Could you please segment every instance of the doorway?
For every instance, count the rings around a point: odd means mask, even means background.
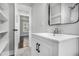
[[[20,15],[20,38],[18,48],[22,48],[29,47],[29,16],[26,16]]]
[[[29,47],[30,43],[29,44],[30,40],[30,38],[29,40],[30,34],[30,29],[29,31],[30,27],[30,20],[31,8],[25,5],[19,4],[15,4],[15,29],[19,30],[17,31],[15,31],[15,55],[18,56],[29,56],[30,54],[30,45]]]

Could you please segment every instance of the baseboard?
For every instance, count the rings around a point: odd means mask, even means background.
[[[3,56],[13,56],[14,54],[13,50],[9,51],[5,51],[0,55]]]
[[[5,51],[0,55],[3,56],[9,56],[9,51]]]
[[[9,52],[9,56],[14,56],[14,51],[12,50],[10,51]]]

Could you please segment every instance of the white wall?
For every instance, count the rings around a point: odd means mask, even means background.
[[[62,30],[61,31],[61,32],[67,34],[75,34],[79,35],[79,22],[75,24],[61,25],[54,26],[56,25],[50,26],[48,24],[48,7],[46,3],[37,3],[39,4],[34,4],[32,7],[32,31],[33,33],[44,32],[53,32],[54,28],[57,27]]]
[[[11,3],[9,5],[9,51],[12,51],[8,54],[12,54],[10,53],[14,51],[14,32],[13,31],[14,27],[14,23],[15,15],[14,5],[15,4]]]
[[[45,3],[36,3],[38,4],[34,4],[32,7],[32,31],[33,33],[44,32],[51,32],[55,29],[53,28],[57,26],[49,26],[48,23],[48,5]]]
[[[38,4],[34,4],[32,7],[32,31],[33,33],[42,32],[47,32],[47,30],[49,26],[47,20],[48,22],[48,10],[47,10],[48,8],[47,4],[41,3],[36,3]]]
[[[74,34],[79,35],[79,21],[78,23],[67,25],[62,25],[61,28],[62,33],[69,34]]]

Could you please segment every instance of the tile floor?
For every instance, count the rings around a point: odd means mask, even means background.
[[[24,47],[26,48],[20,48],[18,51],[16,56],[31,56],[31,49],[28,47]]]

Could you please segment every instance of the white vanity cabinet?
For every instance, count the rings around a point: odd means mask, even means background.
[[[32,41],[31,41],[32,44],[31,46],[32,46],[31,53],[32,56],[77,56],[78,55],[78,37],[73,36],[72,38],[68,37],[69,39],[64,39],[64,37],[61,37],[62,40],[60,40],[60,37],[59,40],[55,40],[55,38],[52,38],[52,39],[50,37],[47,37],[46,35],[44,36],[43,35],[39,35],[39,34],[32,34]],[[60,36],[61,36],[61,35]],[[65,36],[66,37],[66,36]],[[63,39],[64,39],[64,40]]]
[[[31,53],[32,51],[32,56],[52,56],[53,55],[54,56],[58,54],[57,50],[58,51],[57,49],[58,47],[57,44],[59,43],[55,42],[51,43],[51,41],[46,40],[45,42],[45,38],[37,37],[36,35],[36,37],[32,35],[32,48]]]
[[[48,55],[51,55],[51,51],[52,51],[52,49],[51,46],[49,46],[47,44],[35,39],[35,38],[32,38],[33,40],[32,44],[34,45],[32,46],[32,54],[33,56],[48,56]],[[38,47],[40,47],[38,48]],[[37,50],[38,49],[38,50]]]
[[[32,50],[32,55],[35,56],[46,56],[51,55],[52,47],[47,45],[46,43],[40,41],[35,38],[31,38],[33,39],[32,42],[33,40],[32,45],[33,43]]]

